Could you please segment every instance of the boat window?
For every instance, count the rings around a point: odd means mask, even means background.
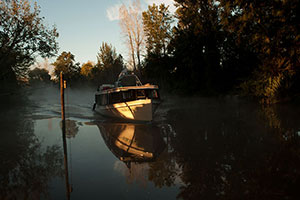
[[[102,96],[101,94],[101,105],[107,105],[108,103],[108,101],[107,94],[103,94]]]
[[[110,103],[118,103],[122,101],[122,94],[119,92],[115,92],[117,93],[110,93]]]
[[[107,99],[107,94],[102,94],[94,96],[97,98],[95,99],[97,104],[102,105],[107,105],[108,104]]]
[[[145,98],[146,98],[145,90],[137,90],[137,97],[138,99]]]
[[[96,95],[96,100],[97,104],[104,105],[118,103],[129,101],[133,101],[139,99],[144,99],[148,98],[153,99],[159,99],[159,94],[157,90],[155,89],[141,89],[135,90],[137,89],[133,89],[131,90],[123,91],[108,93],[106,94]]]
[[[122,99],[125,101],[132,100],[133,98],[132,91],[125,91],[123,92],[122,93]]]

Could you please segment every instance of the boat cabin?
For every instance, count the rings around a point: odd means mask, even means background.
[[[98,94],[96,94],[95,98],[95,102],[99,105],[106,105],[125,102],[137,100],[142,99],[155,99],[159,100],[160,99],[157,87],[150,87],[148,86],[144,87],[138,86],[140,87],[131,86],[133,87],[114,88],[110,88],[108,87],[103,90]]]
[[[130,72],[125,68],[120,74],[117,80],[114,85],[110,84],[105,84],[101,85],[98,89],[98,93],[96,93],[95,97],[95,101],[97,105],[105,106],[106,105],[125,102],[138,100],[143,99],[151,99],[156,101],[154,102],[159,102],[160,98],[158,91],[158,85],[153,85],[147,84],[143,85],[139,79],[134,73]]]

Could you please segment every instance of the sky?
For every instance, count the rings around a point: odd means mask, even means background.
[[[127,52],[126,46],[124,43],[124,39],[121,34],[121,30],[119,26],[118,10],[122,4],[129,5],[131,4],[132,0],[35,0],[41,8],[41,16],[45,18],[44,23],[50,27],[54,24],[57,28],[59,33],[58,44],[59,42],[59,50],[58,55],[64,51],[71,52],[75,57],[75,61],[82,64],[88,61],[96,62],[97,60],[96,56],[102,43],[105,42],[116,48],[117,53],[122,54],[122,56],[126,58]],[[142,10],[147,10],[147,6],[154,3],[158,5],[162,3],[166,5],[170,5],[170,10],[174,12],[175,8],[173,0],[140,0]],[[48,60],[51,62],[55,61],[55,57]]]

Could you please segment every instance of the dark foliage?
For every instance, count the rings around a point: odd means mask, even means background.
[[[160,82],[162,78],[169,81],[170,90],[180,90],[187,93],[222,94],[237,92],[258,97],[266,103],[272,103],[289,96],[299,95],[299,66],[300,42],[298,20],[299,22],[299,1],[256,1],[252,2],[246,1],[213,1],[175,0],[177,8],[176,14],[177,24],[173,29],[172,41],[168,44],[168,58],[158,51],[154,54],[148,51],[144,65],[144,71],[146,75]],[[150,7],[147,13],[155,20],[159,15]],[[159,42],[152,41],[147,43],[149,47],[160,46]],[[147,38],[156,38],[155,31],[147,32]],[[150,16],[143,19],[149,24]],[[168,17],[168,10],[163,11]]]
[[[28,0],[15,0],[11,1],[0,1],[0,75],[1,88],[7,86],[9,87],[17,84],[17,80],[22,80],[26,75],[30,65],[33,64],[34,60],[37,55],[44,57],[50,57],[56,54],[58,47],[56,40],[58,34],[55,27],[51,28],[46,27],[43,23],[43,19],[40,15],[40,7],[36,4],[32,5]]]

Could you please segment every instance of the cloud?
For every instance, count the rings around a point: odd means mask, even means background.
[[[119,14],[119,10],[122,5],[123,4],[116,4],[112,6],[108,8],[107,7],[106,14],[107,18],[111,21],[119,20],[120,19]]]
[[[119,11],[120,7],[123,5],[125,5],[127,7],[130,5],[132,5],[133,0],[120,0],[120,1],[112,6],[108,7],[106,10],[106,14],[107,18],[111,21],[120,20]],[[141,0],[139,1],[142,2]]]
[[[107,18],[111,21],[120,20],[119,11],[120,8],[123,4],[127,6],[127,7],[132,4],[132,0],[122,0],[121,2],[107,8],[106,10],[106,14]],[[174,0],[140,0],[142,9],[145,10],[147,9],[147,6],[144,5],[150,5],[154,4],[159,5],[163,3],[167,6],[169,6],[169,11],[172,13],[174,13],[176,9],[176,8],[174,5]]]

